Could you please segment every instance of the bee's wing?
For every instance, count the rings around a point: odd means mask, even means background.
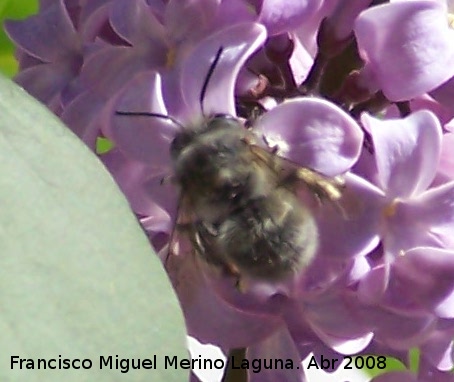
[[[336,201],[341,198],[343,189],[345,186],[345,182],[342,176],[329,177],[309,168],[302,167],[291,161],[281,157],[257,145],[249,145],[250,149],[256,162],[260,165],[265,165],[271,169],[276,175],[279,180],[279,183],[283,186],[293,187],[299,183],[303,183],[307,188],[321,200],[328,199],[332,201]]]

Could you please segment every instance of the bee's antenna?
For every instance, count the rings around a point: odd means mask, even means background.
[[[162,114],[150,112],[137,112],[119,111],[115,111],[115,114],[119,115],[130,116],[136,116],[155,117],[170,120],[170,121],[178,126],[182,129],[184,129],[184,125],[182,123],[175,119],[170,116]]]
[[[218,50],[213,61],[210,66],[203,84],[200,95],[199,100],[201,108],[202,114],[204,117],[205,115],[203,104],[209,82],[219,61],[223,51],[223,46],[221,46]]]
[[[209,68],[202,87],[199,99],[202,115],[205,116],[203,104],[205,97],[207,89],[209,83],[222,54],[224,48],[221,46],[218,50],[216,54],[214,59]],[[155,117],[169,120],[180,127],[180,128],[184,129],[184,125],[180,122],[170,116],[162,114],[150,112],[137,112],[119,111],[115,111],[115,115],[132,116],[138,116]]]

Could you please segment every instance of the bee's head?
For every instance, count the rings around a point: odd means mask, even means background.
[[[174,161],[175,176],[182,189],[198,198],[207,197],[214,199],[218,198],[224,201],[231,201],[242,196],[250,181],[251,166],[250,159],[247,154],[249,150],[245,141],[248,132],[237,119],[217,116],[209,119],[201,126],[189,131],[185,131],[177,135],[172,143],[171,150]]]
[[[193,144],[202,137],[206,135],[210,136],[218,131],[222,131],[221,136],[225,133],[227,136],[232,134],[227,130],[242,128],[242,126],[238,119],[230,115],[224,114],[216,114],[211,117],[202,119],[202,123],[194,124],[186,128],[181,129],[176,135],[171,143],[170,150],[171,156],[175,162],[183,150]]]

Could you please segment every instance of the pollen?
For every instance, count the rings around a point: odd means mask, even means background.
[[[447,17],[448,19],[448,24],[451,29],[454,29],[454,14],[448,13]]]
[[[393,217],[396,213],[398,202],[397,200],[394,200],[383,209],[383,213],[384,217],[389,218]]]
[[[172,68],[174,65],[176,58],[176,49],[174,48],[170,48],[167,53],[166,58],[166,68]]]

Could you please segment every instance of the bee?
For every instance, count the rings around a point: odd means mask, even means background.
[[[299,166],[281,157],[251,130],[246,128],[239,118],[223,114],[217,114],[206,117],[199,124],[184,126],[169,116],[147,112],[126,112],[116,111],[117,115],[134,115],[167,118],[180,126],[170,146],[170,152],[173,163],[173,180],[179,190],[179,205],[175,228],[187,234],[194,249],[201,259],[234,277],[238,286],[244,278],[273,282],[280,281],[299,273],[312,261],[318,246],[318,228],[311,209],[302,202],[298,195],[299,188],[305,187],[320,200],[338,201],[342,194],[343,182],[340,177],[330,178],[310,169]],[[222,53],[222,46],[218,51],[209,69],[200,94],[200,102],[203,114],[203,102],[209,81]]]

